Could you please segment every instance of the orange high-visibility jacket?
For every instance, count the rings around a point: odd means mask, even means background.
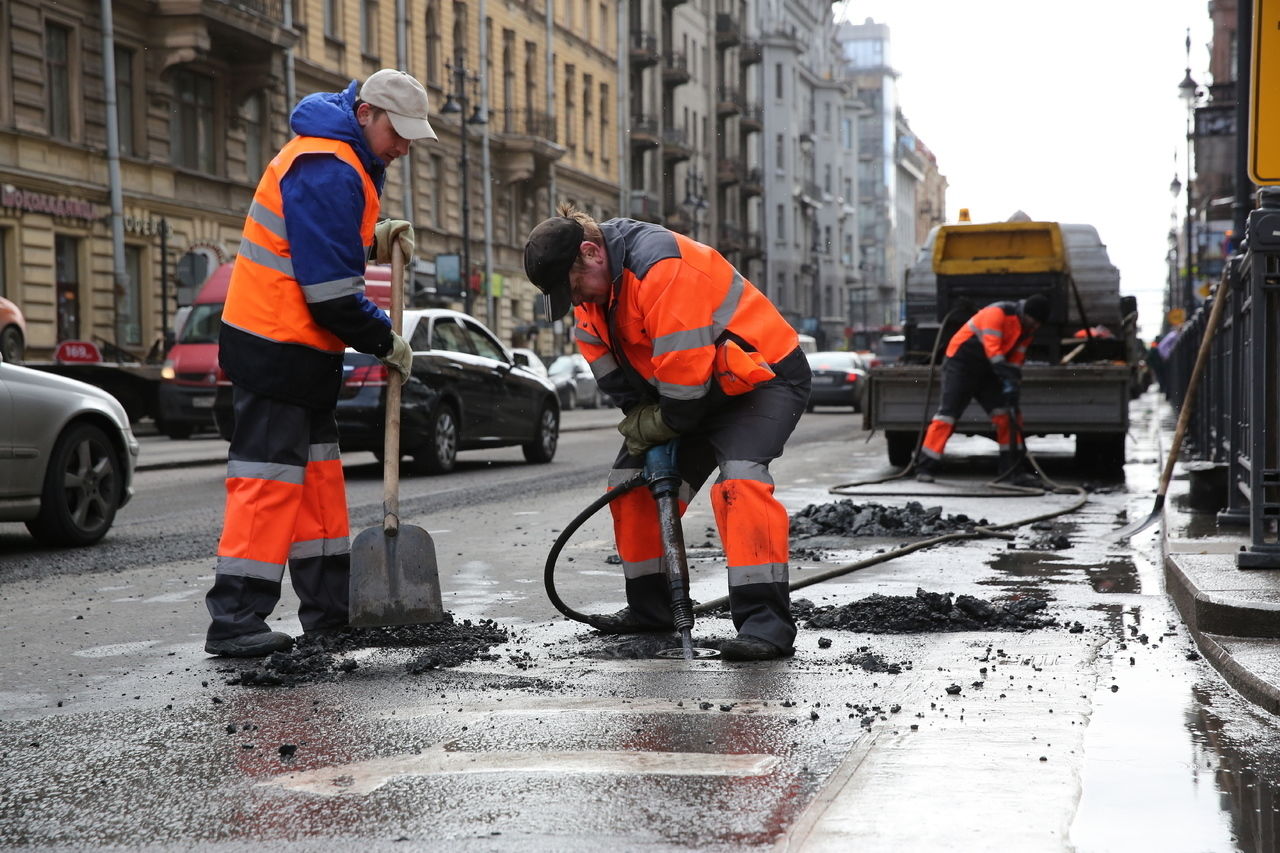
[[[970,356],[983,355],[992,365],[1006,363],[1017,366],[1024,363],[1031,336],[1025,336],[1021,318],[1018,313],[1019,302],[1001,301],[987,306],[973,315],[951,338],[946,353],[949,358],[957,355],[963,347]]]
[[[233,381],[245,383],[258,392],[298,398],[298,402],[326,401],[331,406],[340,385],[344,341],[316,321],[308,304],[364,293],[364,279],[359,276],[302,287],[295,277],[290,243],[285,226],[281,181],[299,157],[319,154],[330,155],[349,165],[361,178],[364,202],[359,231],[363,245],[372,246],[380,204],[377,188],[352,146],[341,140],[299,135],[286,144],[269,164],[257,188],[246,219],[222,317],[224,325],[246,334],[238,339],[241,349],[253,351],[236,359],[237,371],[228,368],[228,353],[219,354]],[[276,377],[279,388],[255,387],[255,376]],[[298,389],[290,395],[289,385]]]
[[[659,401],[666,424],[680,433],[694,428],[715,399],[721,399],[715,373],[718,348],[737,346],[737,358],[721,359],[721,363],[747,364],[741,353],[756,354],[771,370],[763,372],[766,379],[779,372],[778,364],[798,349],[798,335],[767,298],[714,249],[657,225],[628,219],[614,219],[601,223],[614,288],[608,305],[584,304],[575,308],[575,337],[600,386],[624,410],[641,403]],[[759,383],[760,371],[751,377]]]

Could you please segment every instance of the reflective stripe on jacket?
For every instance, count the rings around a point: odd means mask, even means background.
[[[954,357],[965,345],[972,355],[982,354],[992,364],[1006,362],[1013,365],[1022,365],[1032,337],[1023,335],[1023,327],[1017,302],[994,302],[974,314],[951,338],[946,353],[947,357]]]
[[[776,366],[799,347],[797,334],[767,298],[718,253],[707,246],[653,224],[627,219],[612,219],[601,224],[614,285],[610,305],[582,304],[575,309],[575,337],[602,389],[622,408],[658,400],[668,426],[683,433],[698,424],[713,395],[717,347],[732,341],[744,351],[758,353],[775,372],[787,374]]]

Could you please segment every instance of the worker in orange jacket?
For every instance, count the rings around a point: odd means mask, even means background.
[[[418,80],[396,69],[381,69],[359,86],[354,80],[343,92],[311,94],[301,100],[289,118],[295,135],[270,162],[257,187],[247,215],[223,313],[219,344],[219,364],[232,382],[235,423],[229,447],[224,525],[218,548],[214,582],[205,599],[210,618],[205,651],[218,656],[255,657],[290,648],[291,636],[270,629],[265,621],[278,602],[286,563],[300,604],[298,617],[306,634],[341,629],[347,625],[350,552],[347,505],[334,410],[342,380],[343,351],[347,346],[378,356],[405,382],[412,370],[412,352],[385,314],[365,296],[364,275],[368,259],[386,263],[397,241],[408,259],[415,244],[410,222],[378,219],[387,165],[408,151],[412,140],[436,137],[427,120],[428,95]]]
[[[991,418],[999,448],[999,469],[1008,483],[1031,486],[1040,484],[1034,474],[1021,468],[1025,457],[1019,401],[1022,365],[1035,332],[1049,316],[1050,302],[1044,294],[1035,294],[1023,300],[994,302],[976,313],[950,338],[942,368],[941,403],[929,426],[915,463],[916,480],[933,483],[947,442],[970,400],[975,398]],[[1017,417],[1017,430],[1012,426]]]
[[[535,226],[525,246],[525,269],[531,281],[546,295],[552,319],[560,318],[574,305],[575,338],[601,389],[626,413],[618,429],[625,438],[608,479],[612,489],[641,473],[646,449],[679,437],[678,467],[683,481],[679,501],[681,513],[715,468],[720,472],[709,493],[726,557],[730,607],[738,637],[722,643],[721,654],[728,660],[764,660],[792,655],[796,628],[789,607],[789,515],[775,497],[769,463],[781,453],[808,401],[811,373],[795,332],[768,299],[715,250],[655,224],[622,218],[599,222],[565,204],[559,214]],[[655,500],[646,489],[635,489],[610,503],[617,549],[624,568],[627,607],[616,613],[592,618],[592,626],[605,633],[671,631],[674,627]]]

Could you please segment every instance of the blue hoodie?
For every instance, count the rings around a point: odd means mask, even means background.
[[[281,181],[281,192],[295,275],[301,287],[364,275],[368,258],[359,229],[364,212],[363,180],[349,165],[330,155],[300,157]],[[302,99],[291,114],[290,127],[297,135],[335,139],[351,144],[381,196],[385,181],[386,165],[370,150],[354,113],[358,85],[354,80],[344,92],[312,94]],[[385,313],[361,294],[308,304],[316,321],[355,349],[381,356],[391,348],[390,323]]]

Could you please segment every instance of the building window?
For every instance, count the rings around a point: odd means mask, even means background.
[[[592,35],[591,5],[591,0],[582,0],[582,32],[584,39],[590,40]]]
[[[6,228],[0,228],[0,297],[15,299],[16,292],[11,293],[8,279],[9,267],[8,263],[9,257],[9,242],[12,229]]]
[[[453,37],[452,53],[454,65],[464,66],[467,53],[467,38],[468,28],[467,5],[461,2],[453,2],[453,9],[454,20],[452,37]],[[456,81],[450,81],[451,85]]]
[[[60,234],[55,236],[55,270],[57,293],[57,341],[80,339],[79,257],[80,239]]]
[[[340,40],[342,35],[341,24],[342,13],[341,0],[323,0],[323,21],[324,35],[328,38],[334,40]]]
[[[775,98],[781,101],[784,97],[784,67],[782,63],[777,63],[775,66]]]
[[[823,188],[826,193],[831,193],[833,189],[832,176],[832,167],[829,163],[824,165],[824,183]]]
[[[428,84],[439,85],[440,81],[440,73],[442,69],[440,47],[440,38],[438,15],[438,10],[435,3],[430,3],[427,8],[425,24],[426,40],[426,76]]]
[[[599,104],[600,124],[600,154],[602,163],[607,166],[610,162],[609,114],[612,107],[609,100],[609,86],[603,82],[600,86],[600,100]]]
[[[245,142],[245,166],[248,180],[255,181],[260,177],[266,166],[265,148],[267,143],[266,121],[266,99],[263,92],[257,92],[249,95],[241,106],[241,118],[244,126]]]
[[[72,32],[67,27],[47,22],[45,30],[45,51],[48,121],[48,132],[55,138],[70,140],[72,120],[71,102],[72,98],[71,49]]]
[[[775,240],[780,243],[785,242],[786,232],[786,213],[784,204],[778,203],[776,210],[776,229]]]
[[[361,0],[361,26],[360,33],[362,54],[370,58],[375,58],[379,55],[378,32],[378,16],[379,8],[376,0]]]
[[[444,163],[442,155],[432,154],[428,163],[428,173],[426,185],[430,188],[431,196],[429,206],[431,220],[430,224],[435,227],[441,227],[443,220],[442,195],[442,177],[444,173]]]
[[[775,165],[778,170],[785,170],[785,138],[783,134],[777,134],[775,144]]]
[[[139,155],[136,132],[134,86],[135,81],[134,66],[136,51],[116,45],[114,49],[114,60],[116,80],[115,90],[119,146],[122,154]]]
[[[212,174],[215,170],[213,84],[212,77],[185,69],[174,71],[174,108],[171,119],[172,161],[177,166],[199,170]]]
[[[572,65],[565,65],[565,123],[566,135],[565,144],[571,148],[576,148],[575,128],[576,120],[575,97],[575,85],[576,67]]]
[[[142,342],[142,307],[141,292],[143,247],[134,245],[124,246],[125,254],[124,261],[126,280],[123,284],[123,291],[116,292],[116,330],[117,344],[128,346],[140,346]]]
[[[582,98],[583,108],[583,147],[586,154],[589,158],[594,158],[594,146],[591,134],[593,127],[593,76],[586,73],[583,77],[583,94]]]
[[[603,2],[599,4],[599,19],[600,27],[599,44],[602,49],[607,49],[609,42],[608,11],[608,5]]]

